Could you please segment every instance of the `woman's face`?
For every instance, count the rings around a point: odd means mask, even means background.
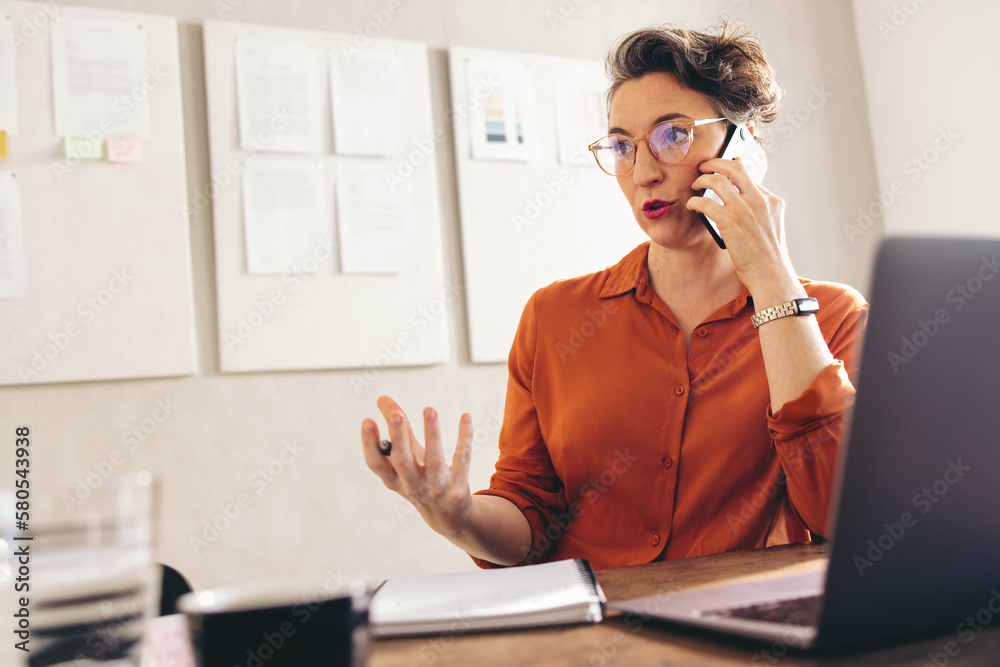
[[[722,121],[693,128],[694,140],[687,155],[679,162],[667,164],[661,162],[651,154],[645,141],[638,141],[635,165],[628,173],[617,177],[619,185],[630,205],[636,220],[652,242],[665,247],[687,247],[704,243],[716,244],[695,212],[686,209],[686,201],[697,194],[690,186],[700,174],[698,165],[718,155],[724,141],[727,124]],[[635,137],[645,135],[658,123],[668,119],[697,120],[721,117],[708,97],[681,85],[673,75],[666,73],[651,73],[640,78],[624,82],[614,94],[609,117],[609,132],[619,132]]]

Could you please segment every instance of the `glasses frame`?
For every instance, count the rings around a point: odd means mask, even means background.
[[[624,133],[612,133],[602,137],[588,146],[588,150],[593,154],[599,168],[605,173],[612,176],[620,176],[628,174],[634,167],[638,151],[638,146],[640,141],[644,142],[652,155],[660,162],[666,164],[675,164],[687,156],[687,150],[679,160],[664,160],[649,142],[648,138],[660,126],[667,123],[686,127],[690,137],[688,144],[688,152],[695,139],[694,128],[700,126],[728,120],[724,118],[713,118],[711,119],[687,120],[668,119],[655,124],[648,132],[638,137],[632,137]],[[597,151],[606,149],[597,145],[604,141],[615,136],[627,138],[632,144],[634,149],[631,161],[627,169],[619,173],[610,172],[601,165]]]

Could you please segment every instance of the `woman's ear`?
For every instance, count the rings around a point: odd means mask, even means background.
[[[748,121],[746,124],[752,136],[755,136],[755,130],[756,132],[755,123],[752,121]]]

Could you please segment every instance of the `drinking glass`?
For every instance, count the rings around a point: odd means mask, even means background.
[[[29,667],[70,664],[78,666],[97,665],[104,667],[138,665],[147,618],[155,614],[160,578],[152,559],[154,527],[155,483],[149,472],[103,476],[96,474],[71,480],[32,479],[28,490],[0,489],[0,557],[5,576],[14,580],[3,587],[13,591],[14,658]],[[15,646],[24,639],[27,652]]]

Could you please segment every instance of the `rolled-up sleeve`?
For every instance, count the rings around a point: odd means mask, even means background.
[[[508,360],[509,376],[505,402],[504,416],[499,439],[500,456],[488,489],[478,491],[476,495],[492,495],[504,498],[518,507],[528,521],[531,531],[531,547],[520,564],[544,561],[558,539],[558,535],[548,535],[549,527],[555,525],[554,517],[566,513],[566,499],[562,483],[556,474],[542,436],[542,431],[532,393],[532,384],[536,342],[535,295],[525,305]],[[494,563],[473,557],[477,565],[484,568],[499,567]]]
[[[821,372],[808,389],[796,398],[786,403],[776,412],[768,414],[768,428],[785,474],[790,504],[812,533],[828,536],[829,512],[841,446],[845,441],[855,396],[854,381],[857,373],[861,341],[867,319],[868,307],[862,300],[861,305],[851,310],[832,333],[824,332],[824,337],[836,361]]]

